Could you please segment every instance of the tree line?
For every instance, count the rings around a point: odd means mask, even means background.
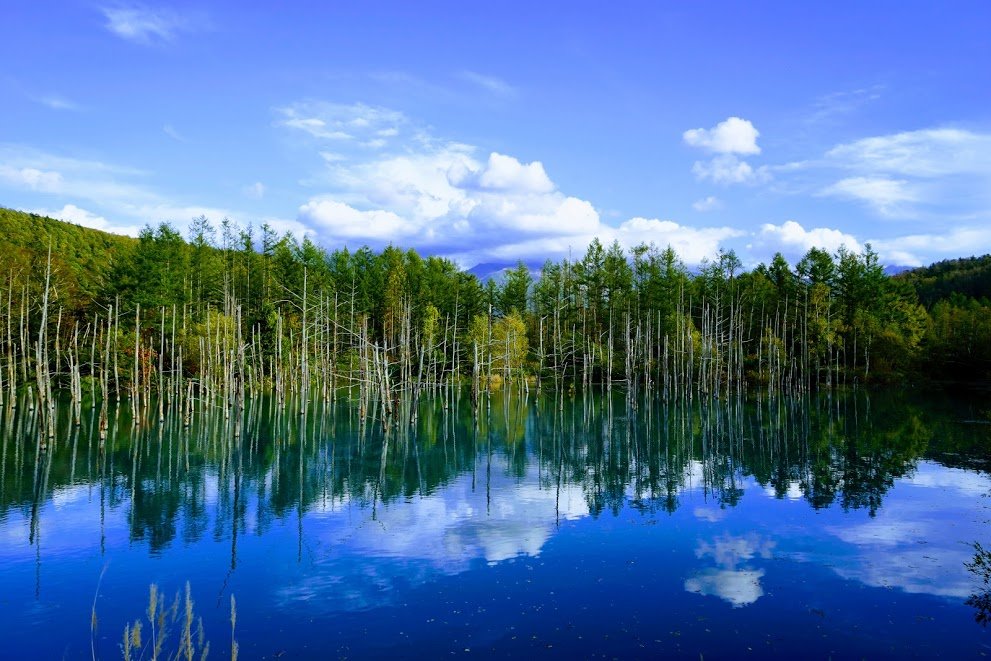
[[[991,308],[986,300],[956,292],[923,305],[911,277],[888,277],[869,244],[863,251],[811,249],[794,265],[780,255],[748,271],[730,250],[690,271],[672,248],[641,244],[629,250],[593,240],[581,258],[546,262],[537,272],[520,263],[500,280],[483,283],[448,260],[394,247],[325,250],[308,239],[226,221],[215,227],[205,218],[194,219],[186,237],[168,223],[146,227],[135,241],[5,209],[0,224],[34,228],[23,241],[9,234],[0,247],[4,273],[0,274],[0,395],[15,403],[19,391],[44,406],[53,406],[51,390],[68,390],[78,411],[83,402],[128,400],[133,408],[172,409],[188,417],[200,402],[236,407],[247,397],[265,392],[302,407],[309,398],[332,399],[345,389],[359,396],[364,411],[374,400],[384,419],[416,414],[415,399],[428,390],[468,383],[477,403],[494,386],[561,392],[594,385],[623,388],[634,402],[643,393],[666,398],[735,397],[921,378],[982,379],[991,369]]]

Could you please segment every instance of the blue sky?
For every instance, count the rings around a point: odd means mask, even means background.
[[[49,214],[92,227],[134,234],[145,224],[169,221],[181,228],[198,215],[309,235],[326,247],[394,244],[453,257],[464,266],[581,255],[590,239],[674,246],[690,265],[731,247],[751,266],[780,250],[793,261],[812,246],[859,248],[869,240],[887,264],[914,265],[991,250],[991,4],[886,2],[778,3],[451,3],[360,2],[308,3],[280,11],[238,3],[117,3],[11,0],[1,10],[6,27],[0,63],[0,205]]]

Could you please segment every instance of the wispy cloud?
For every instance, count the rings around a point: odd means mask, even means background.
[[[972,174],[991,178],[991,134],[981,133],[952,128],[933,128],[865,138],[853,142],[838,145],[827,152],[826,158],[837,166],[870,173],[881,173],[926,178]]]
[[[709,180],[718,184],[755,184],[767,182],[771,179],[770,171],[765,165],[755,168],[748,163],[732,154],[722,154],[708,161],[695,161],[692,170],[699,181]]]
[[[110,31],[123,39],[136,43],[146,45],[154,43],[172,41],[179,32],[189,32],[203,27],[204,21],[200,14],[181,14],[169,8],[154,8],[142,5],[116,5],[104,7],[101,10],[106,20],[105,27]]]
[[[819,163],[820,167],[843,170],[851,174],[822,187],[818,194],[845,198],[865,203],[882,217],[897,219],[962,216],[977,214],[987,217],[991,211],[991,134],[952,128],[932,128],[894,134],[870,137],[838,145],[829,150]]]
[[[175,222],[181,227],[192,218],[204,215],[217,223],[225,217],[247,218],[228,209],[179,202],[154,190],[143,181],[149,173],[136,169],[90,159],[80,159],[58,155],[15,144],[0,144],[0,187],[28,193],[47,201],[30,205],[33,210],[44,204],[51,215],[113,232],[132,233],[134,227],[166,221]]]
[[[49,108],[55,110],[78,111],[83,108],[76,103],[56,94],[51,94],[42,96],[32,97],[36,102]]]
[[[459,73],[460,78],[493,94],[505,97],[513,96],[518,92],[515,88],[504,80],[495,76],[487,75],[472,71],[465,70]]]
[[[817,124],[837,119],[842,116],[851,114],[863,107],[881,98],[882,93],[886,87],[882,85],[872,85],[872,86],[851,90],[834,92],[820,96],[812,105],[812,109],[806,121],[811,124]]]
[[[162,131],[168,136],[174,140],[178,142],[184,143],[188,142],[188,139],[177,131],[171,124],[166,124],[162,126]]]
[[[278,116],[277,125],[299,131],[317,139],[351,143],[355,145],[378,149],[387,145],[391,139],[398,136],[407,120],[403,113],[385,108],[367,105],[362,103],[344,104],[313,101],[305,101],[276,109]]]
[[[920,200],[917,190],[905,179],[892,179],[880,177],[853,177],[840,180],[824,188],[818,195],[825,196],[832,196],[865,202],[881,215],[889,217],[906,217],[912,215],[907,206]]]

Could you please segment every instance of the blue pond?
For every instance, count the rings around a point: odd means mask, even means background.
[[[169,606],[187,584],[212,658],[230,658],[232,594],[236,599],[235,636],[243,659],[493,656],[742,658],[747,657],[979,656],[991,651],[977,598],[987,588],[971,569],[976,543],[991,543],[991,403],[898,392],[852,392],[795,399],[668,404],[654,399],[629,403],[621,393],[534,397],[495,393],[474,416],[469,397],[451,393],[421,400],[412,426],[388,433],[345,398],[300,409],[260,400],[236,416],[200,412],[186,430],[178,420],[132,422],[127,405],[109,411],[109,435],[101,445],[96,412],[86,410],[77,428],[64,410],[59,433],[48,445],[39,437],[35,413],[22,406],[0,416],[0,613],[7,658],[121,658],[124,627],[143,619],[142,646],[131,656],[151,659],[148,587],[155,584]],[[181,641],[183,603],[162,647],[173,653]]]

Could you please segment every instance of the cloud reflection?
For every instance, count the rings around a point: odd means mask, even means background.
[[[754,532],[744,536],[722,535],[710,543],[700,540],[695,553],[697,558],[712,558],[716,566],[702,569],[683,583],[686,591],[707,596],[716,596],[728,602],[735,608],[742,607],[756,602],[764,593],[759,580],[764,576],[765,570],[744,565],[757,558],[770,559],[775,545],[773,541],[762,538]]]
[[[277,601],[286,606],[318,597],[348,610],[388,602],[394,584],[424,584],[439,575],[452,575],[468,570],[478,559],[491,564],[522,556],[537,557],[556,530],[559,521],[580,519],[590,513],[581,486],[564,484],[560,489],[539,487],[535,474],[520,478],[511,475],[505,458],[493,457],[489,482],[479,476],[463,475],[429,496],[377,505],[374,516],[369,508],[358,513],[366,519],[358,524],[354,519],[356,513],[350,508],[321,513],[309,527],[308,535],[317,537],[319,547],[330,551],[314,560],[314,568],[293,584],[280,588]]]

